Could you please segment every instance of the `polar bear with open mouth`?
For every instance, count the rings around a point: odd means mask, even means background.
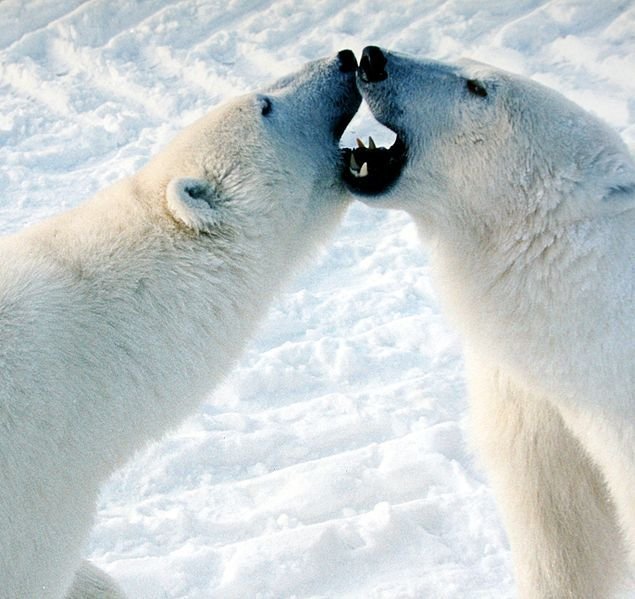
[[[609,127],[557,93],[527,79],[472,61],[449,64],[413,58],[371,46],[363,51],[357,83],[375,118],[398,134],[392,148],[361,147],[349,152],[350,168],[345,177],[350,188],[369,206],[404,209],[411,215],[430,254],[443,305],[464,338],[474,438],[488,470],[511,542],[520,596],[526,599],[602,599],[618,584],[626,553],[635,554],[635,164],[623,142]]]
[[[0,241],[0,596],[9,599],[111,598],[124,596],[109,577],[79,557],[91,527],[100,485],[140,447],[176,425],[198,405],[229,370],[272,297],[295,265],[321,242],[340,220],[349,199],[340,177],[342,166],[338,140],[362,100],[355,85],[356,58],[349,49],[334,58],[317,61],[260,93],[245,95],[218,108],[183,132],[141,171],[98,194],[95,198],[73,210]]]

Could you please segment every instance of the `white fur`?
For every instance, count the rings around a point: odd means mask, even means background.
[[[452,65],[387,53],[387,79],[379,83],[358,83],[376,118],[401,134],[408,144],[408,163],[395,187],[384,195],[365,199],[371,205],[405,209],[413,216],[429,252],[445,309],[464,337],[473,419],[473,434],[491,478],[511,542],[520,596],[526,599],[599,599],[609,596],[617,584],[625,552],[635,553],[635,165],[624,144],[607,126],[555,92],[526,79],[484,65],[466,61]],[[465,82],[476,78],[487,89],[487,97],[471,94]]]
[[[100,484],[139,448],[174,427],[201,402],[232,365],[274,293],[301,258],[314,249],[339,220],[347,203],[339,180],[340,160],[337,138],[361,101],[351,73],[341,73],[336,59],[318,61],[265,91],[273,105],[270,114],[262,115],[263,95],[250,94],[222,106],[187,129],[137,174],[109,188],[76,209],[0,241],[0,597],[6,599],[122,597],[111,579],[79,558],[90,529]]]

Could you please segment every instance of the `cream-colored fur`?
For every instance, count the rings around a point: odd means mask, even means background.
[[[0,597],[6,599],[122,597],[112,580],[79,557],[90,530],[100,485],[140,447],[175,426],[204,399],[231,367],[273,295],[290,272],[336,225],[347,203],[339,180],[340,160],[338,137],[360,103],[352,72],[342,72],[337,59],[319,60],[261,93],[241,97],[217,109],[187,129],[139,173],[107,189],[78,208],[0,241]]]
[[[387,78],[376,83],[358,82],[376,118],[399,133],[408,146],[408,161],[396,185],[384,195],[366,197],[367,204],[407,210],[412,216],[428,249],[444,308],[464,338],[475,441],[490,475],[512,547],[520,596],[525,599],[603,599],[618,585],[626,552],[635,550],[635,163],[619,136],[600,121],[555,92],[526,79],[469,60],[452,65],[385,52]],[[475,81],[486,93],[473,93]]]

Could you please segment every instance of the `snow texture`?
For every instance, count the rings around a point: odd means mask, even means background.
[[[288,288],[223,386],[180,428],[139,455],[105,486],[86,556],[113,575],[134,599],[281,598],[514,598],[508,545],[486,479],[470,451],[466,425],[466,397],[459,341],[440,314],[425,257],[409,219],[402,213],[375,211],[353,204],[335,240]],[[348,47],[358,53],[368,44],[451,61],[463,55],[524,74],[553,87],[614,125],[631,148],[635,147],[635,2],[620,0],[417,1],[261,0],[2,0],[0,14],[0,232],[7,234],[79,203],[99,189],[138,169],[178,131],[222,100],[260,86],[314,59]],[[356,136],[372,134],[379,144],[392,139],[363,109],[346,132],[343,144],[352,145]]]

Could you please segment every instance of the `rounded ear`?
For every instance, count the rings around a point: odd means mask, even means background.
[[[174,218],[189,228],[197,232],[208,232],[221,222],[221,215],[217,201],[217,195],[215,189],[205,179],[183,178],[174,178],[169,183],[166,189],[166,196],[168,209]]]
[[[631,182],[633,183],[616,184],[610,187],[605,194],[603,198],[605,200],[619,200],[623,201],[628,199],[635,200],[635,182]]]
[[[616,204],[621,210],[625,208],[632,209],[635,205],[635,170],[631,164],[627,164],[621,162],[614,166],[612,164],[612,171],[609,177],[609,185],[604,194],[603,199],[605,204],[608,203]]]

